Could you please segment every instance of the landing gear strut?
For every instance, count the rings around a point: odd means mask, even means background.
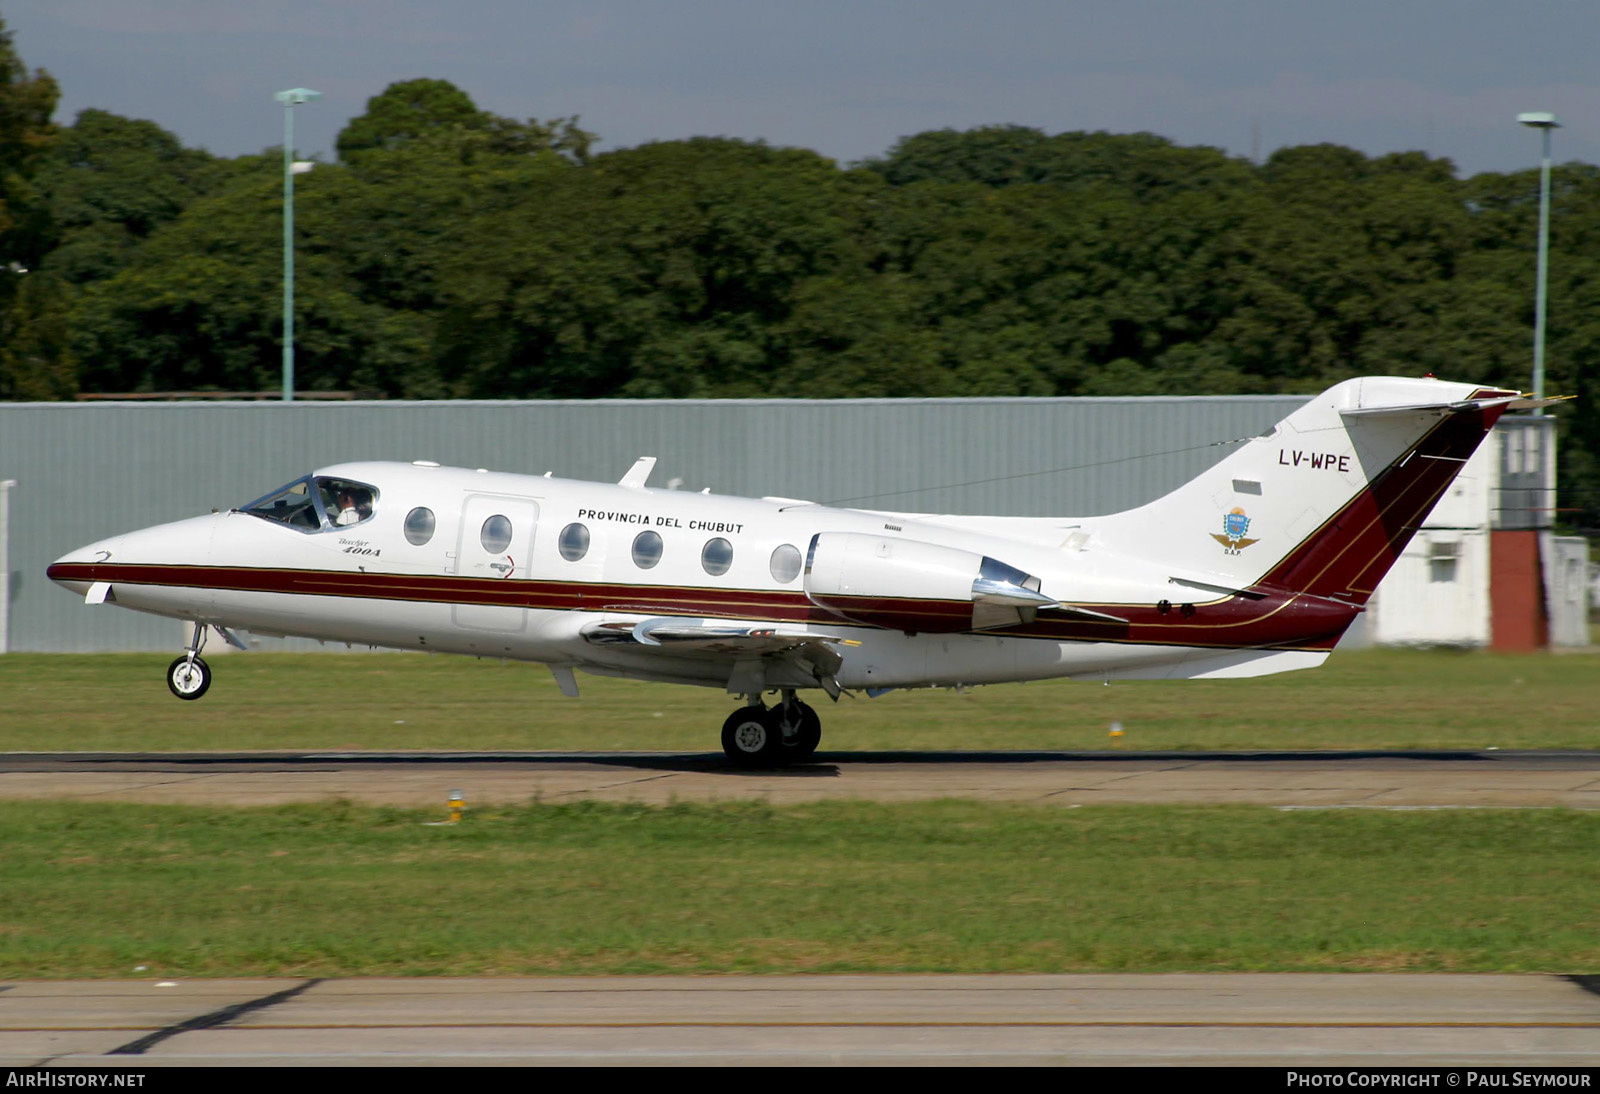
[[[184,654],[171,663],[167,671],[167,685],[173,694],[182,700],[196,700],[203,696],[209,688],[213,675],[206,662],[198,656],[205,643],[206,629],[204,624],[195,622],[191,642]]]
[[[798,699],[793,689],[784,689],[779,703],[770,708],[763,707],[758,695],[750,696],[747,705],[736,711],[725,721],[722,731],[722,745],[726,754],[737,767],[752,768],[783,765],[802,761],[811,757],[820,743],[821,731],[820,718],[812,708]]]

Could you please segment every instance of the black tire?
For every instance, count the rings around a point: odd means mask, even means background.
[[[743,768],[753,768],[771,766],[778,762],[779,736],[766,709],[759,706],[746,706],[737,710],[727,718],[723,726],[721,740],[724,751],[734,765]]]
[[[190,701],[200,699],[207,691],[211,683],[212,673],[205,661],[197,656],[193,659],[191,671],[189,658],[186,654],[173,661],[167,671],[167,684],[172,694],[181,699]]]
[[[782,762],[788,763],[801,762],[811,757],[819,746],[821,737],[820,718],[812,707],[795,699],[793,705],[799,714],[799,723],[793,734],[785,735],[782,731],[783,708],[781,704],[772,708],[770,712],[773,727],[778,739]]]

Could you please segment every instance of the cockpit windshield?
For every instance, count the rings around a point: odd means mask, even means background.
[[[378,494],[376,489],[365,484],[335,478],[307,476],[244,506],[242,512],[307,531],[349,527],[370,519],[375,511]]]

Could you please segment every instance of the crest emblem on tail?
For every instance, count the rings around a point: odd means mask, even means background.
[[[1212,538],[1222,545],[1228,554],[1238,554],[1240,550],[1259,541],[1254,538],[1246,538],[1251,521],[1242,508],[1235,507],[1223,516],[1223,533],[1211,533]]]

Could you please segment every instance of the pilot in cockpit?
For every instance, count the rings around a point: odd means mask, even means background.
[[[370,493],[362,488],[346,487],[338,494],[338,509],[333,518],[333,524],[338,527],[342,527],[354,524],[366,519],[371,515],[372,510]]]

